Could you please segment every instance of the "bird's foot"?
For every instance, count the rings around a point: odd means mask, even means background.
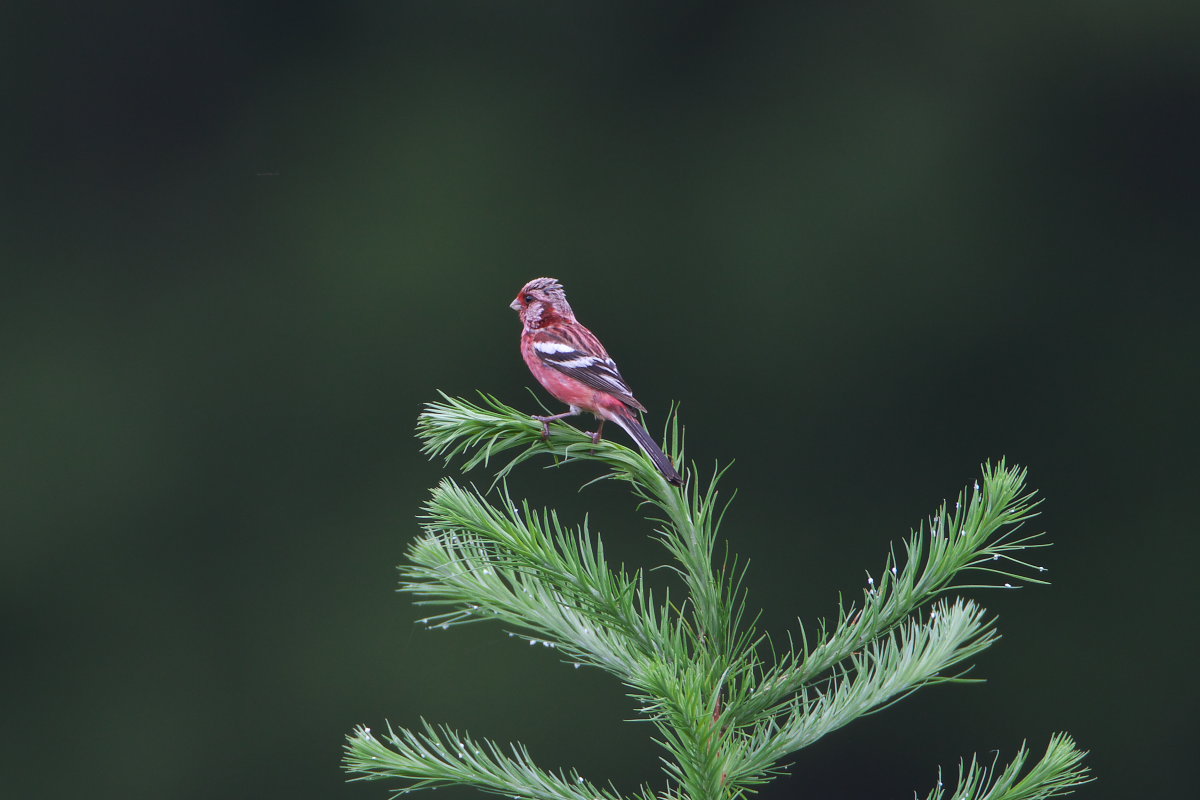
[[[546,416],[532,415],[532,419],[541,422],[543,427],[542,436],[543,439],[548,439],[550,434],[549,423],[558,419],[560,417],[550,416]]]

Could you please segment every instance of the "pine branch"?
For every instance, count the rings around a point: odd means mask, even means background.
[[[944,505],[904,542],[904,558],[889,555],[856,604],[840,603],[833,623],[822,623],[811,640],[801,625],[798,645],[776,653],[746,611],[745,570],[736,560],[716,558],[718,531],[725,507],[717,490],[721,470],[702,483],[693,467],[685,487],[670,486],[645,454],[608,440],[599,443],[564,422],[552,426],[550,438],[543,438],[541,423],[485,394],[481,405],[443,395],[444,402],[429,403],[417,424],[426,454],[464,460],[463,469],[486,466],[504,453],[490,490],[481,493],[446,478],[434,489],[422,517],[423,534],[410,547],[401,585],[422,604],[448,608],[422,621],[432,628],[496,619],[532,643],[556,649],[566,662],[604,669],[627,685],[669,756],[662,761],[668,781],[661,800],[730,800],[777,775],[784,758],[865,714],[874,713],[930,684],[967,681],[968,661],[999,639],[992,622],[974,602],[939,595],[981,585],[960,583],[968,570],[1007,587],[1044,581],[1024,573],[1045,571],[1016,557],[1024,549],[1045,546],[1036,536],[1017,536],[1036,505],[1024,488],[1025,471],[1000,463],[983,468],[982,484],[960,494],[953,510]],[[617,792],[588,784],[575,773],[552,773],[537,769],[522,745],[500,746],[427,724],[419,731],[390,731],[381,740],[360,727],[347,744],[346,767],[361,780],[397,779],[411,789],[460,784],[518,797],[551,800],[618,800]],[[608,467],[600,477],[626,481],[644,508],[682,586],[656,600],[640,573],[609,566],[601,539],[583,525],[565,526],[553,510],[537,510],[509,495],[504,479],[516,466],[545,455],[559,466],[592,461]],[[1048,754],[1021,779],[1026,750],[998,775],[973,761],[960,769],[960,788],[954,799],[1023,800],[1061,794],[1088,778],[1069,737],[1052,738]],[[682,464],[682,435],[672,413],[665,446]],[[655,796],[644,787],[634,796],[647,800]],[[942,800],[940,783],[928,800]]]
[[[815,642],[809,645],[801,627],[802,652],[782,654],[779,665],[763,674],[753,701],[746,704],[745,712],[751,716],[780,703],[879,636],[886,634],[920,607],[952,587],[953,581],[966,569],[984,570],[1008,579],[1003,588],[1014,588],[1013,580],[1041,584],[1046,581],[990,566],[1005,563],[1023,565],[1011,555],[1026,548],[1046,546],[1036,540],[1038,535],[1015,538],[1021,524],[1032,516],[1035,504],[1024,488],[1025,470],[1007,468],[1003,458],[995,466],[983,465],[983,486],[976,482],[972,491],[961,492],[952,512],[944,502],[936,514],[905,541],[906,559],[899,565],[894,555],[887,557],[878,582],[870,578],[859,606],[840,606],[833,630],[823,627]],[[1045,568],[1031,567],[1042,573]]]
[[[952,603],[938,603],[925,622],[911,621],[894,632],[871,643],[862,653],[851,655],[848,666],[840,668],[824,689],[807,689],[789,702],[782,720],[773,719],[756,727],[749,750],[746,771],[766,773],[774,763],[855,719],[893,703],[924,686],[962,679],[961,674],[947,674],[947,670],[974,656],[994,643],[997,637],[991,623],[984,620],[982,609],[969,601],[958,600]]]
[[[1022,778],[1018,777],[1030,753],[1023,743],[1014,759],[1005,768],[997,773],[994,761],[991,767],[982,765],[974,755],[968,764],[959,763],[957,786],[950,796],[954,800],[1042,800],[1071,793],[1079,786],[1092,781],[1089,769],[1081,763],[1087,752],[1078,750],[1069,734],[1059,733],[1051,737],[1045,755]],[[940,776],[937,786],[926,796],[926,800],[944,800],[946,792]]]
[[[606,439],[594,444],[589,435],[563,421],[552,423],[550,438],[542,438],[542,424],[527,414],[504,404],[495,398],[481,392],[482,406],[443,394],[444,402],[429,402],[418,418],[417,434],[423,441],[422,452],[432,457],[442,457],[447,464],[457,455],[467,455],[461,468],[465,472],[480,466],[490,467],[492,458],[515,448],[526,448],[497,470],[493,486],[504,479],[517,466],[540,455],[550,455],[559,466],[585,460],[602,462],[613,468],[610,477],[633,481],[640,486],[653,487],[657,490],[670,487],[649,459],[643,454]],[[669,449],[674,451],[679,443],[676,438]]]
[[[384,780],[399,779],[412,782],[407,788],[395,793],[395,797],[420,789],[454,785],[466,785],[491,793],[533,800],[623,800],[612,787],[602,789],[586,781],[575,772],[555,773],[537,768],[522,744],[510,745],[511,755],[506,754],[500,746],[488,740],[477,741],[446,726],[435,727],[423,722],[423,732],[389,730],[381,743],[368,728],[360,727],[349,737],[344,762],[347,768],[360,775],[354,780]],[[644,800],[652,800],[654,793],[644,790],[641,796]]]
[[[427,507],[426,535],[411,545],[401,588],[422,598],[420,603],[450,605],[456,610],[424,619],[426,625],[447,627],[464,622],[495,619],[535,633],[530,640],[559,648],[568,660],[599,666],[639,689],[645,682],[643,674],[666,643],[677,643],[681,633],[655,605],[651,593],[643,589],[640,575],[629,576],[608,569],[601,543],[593,542],[586,529],[565,530],[553,513],[534,514],[526,504],[520,512],[508,501],[503,511],[490,505],[479,496],[447,480],[438,487]]]

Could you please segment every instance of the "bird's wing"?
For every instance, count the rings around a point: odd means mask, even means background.
[[[540,331],[534,338],[532,344],[533,351],[544,364],[594,389],[614,395],[628,406],[643,411],[647,410],[633,395],[631,389],[620,374],[616,364],[608,355],[597,339],[585,327],[569,330],[569,335],[562,335],[545,330]]]

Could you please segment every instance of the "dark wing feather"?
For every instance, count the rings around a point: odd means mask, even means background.
[[[542,363],[594,389],[614,395],[627,405],[645,412],[645,407],[633,396],[632,391],[619,372],[617,366],[593,335],[580,325],[578,331],[572,330],[580,341],[573,341],[544,329],[538,332],[533,341],[533,349]]]

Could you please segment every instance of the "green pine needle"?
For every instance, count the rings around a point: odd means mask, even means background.
[[[430,628],[493,620],[572,665],[600,668],[625,684],[664,750],[665,787],[656,793],[644,786],[630,796],[642,800],[722,800],[746,794],[778,774],[790,755],[865,714],[875,713],[932,684],[968,682],[969,661],[999,639],[993,620],[972,600],[944,595],[970,588],[1005,588],[1044,583],[1044,570],[1022,557],[1023,551],[1047,546],[1039,534],[1019,533],[1036,508],[1024,470],[1001,461],[983,466],[981,480],[939,509],[871,574],[856,603],[839,602],[834,618],[787,635],[788,648],[775,648],[747,609],[747,567],[728,555],[717,558],[718,532],[728,504],[717,491],[724,469],[703,480],[693,465],[682,488],[668,484],[645,454],[611,441],[592,442],[588,435],[564,423],[553,424],[548,440],[531,416],[481,393],[481,404],[449,396],[427,405],[416,426],[425,454],[495,471],[491,487],[484,493],[445,479],[434,489],[421,517],[423,532],[409,547],[400,585],[422,605],[443,608],[421,621]],[[395,780],[406,791],[461,784],[512,797],[569,800],[617,800],[625,795],[593,785],[575,773],[538,769],[522,745],[503,746],[423,723],[419,730],[391,729],[382,738],[361,727],[349,737],[344,766],[358,780]],[[643,572],[609,566],[602,539],[583,525],[564,524],[554,512],[511,497],[504,480],[518,465],[542,458],[551,466],[579,468],[595,462],[606,469],[587,482],[609,478],[629,483],[680,584],[657,598],[643,580]],[[1045,757],[1019,778],[1028,754],[1024,746],[1006,769],[960,764],[957,799],[1029,800],[1062,794],[1090,778],[1071,739],[1064,734],[1053,737]],[[682,433],[674,410],[668,420],[665,450],[682,465]],[[927,800],[944,800],[940,781]]]

